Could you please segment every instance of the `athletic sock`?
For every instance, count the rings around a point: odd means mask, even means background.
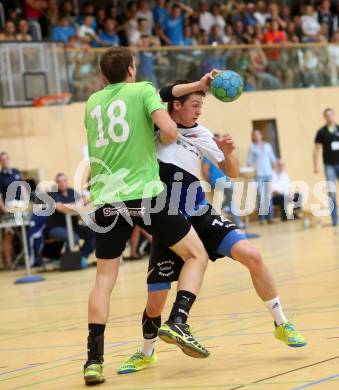
[[[158,331],[161,325],[161,316],[156,317],[154,318],[148,317],[148,316],[145,309],[144,311],[142,319],[143,336],[144,340],[143,345],[141,352],[146,356],[150,357],[153,353],[157,339]]]
[[[175,301],[171,312],[169,318],[170,321],[176,323],[186,323],[191,308],[196,298],[196,295],[190,292],[183,290],[177,292],[176,300]]]
[[[265,304],[273,317],[276,325],[278,326],[285,322],[287,322],[287,319],[284,314],[282,308],[279,297],[277,297],[265,302]]]
[[[103,363],[104,359],[103,360],[104,348],[104,338],[105,324],[94,324],[90,323],[92,324],[88,324],[89,333],[87,346],[88,358],[87,362],[94,361],[98,361],[99,363]]]

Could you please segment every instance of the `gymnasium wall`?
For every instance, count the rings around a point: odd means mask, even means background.
[[[323,174],[317,176],[313,174],[312,161],[312,151],[315,132],[323,124],[322,111],[327,107],[332,107],[336,110],[339,121],[339,87],[328,88],[284,90],[245,93],[239,100],[231,104],[222,103],[210,96],[206,98],[200,122],[214,132],[230,132],[235,138],[241,165],[245,165],[247,151],[250,141],[253,120],[276,119],[281,155],[286,162],[287,170],[293,180],[304,180],[313,185],[316,180],[323,178]],[[84,103],[75,103],[67,106],[55,107],[4,109],[0,110],[0,149],[8,151],[12,159],[12,164],[20,169],[40,169],[42,180],[52,180],[56,172],[62,171],[69,175],[72,184],[72,175],[77,165],[82,158],[82,149],[86,142],[86,136],[83,124]]]

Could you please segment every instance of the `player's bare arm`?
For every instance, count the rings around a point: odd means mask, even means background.
[[[176,124],[171,118],[167,111],[163,110],[157,110],[152,113],[152,118],[154,123],[156,124],[160,131],[160,135],[159,136],[161,143],[165,144],[169,144],[177,140],[177,126]]]
[[[195,82],[185,84],[181,84],[175,85],[172,89],[172,93],[174,97],[179,97],[190,94],[196,92],[201,91],[205,92],[209,91],[211,81],[213,80],[215,76],[218,72],[215,68],[211,72],[207,73],[199,80]]]
[[[228,176],[232,178],[238,177],[240,172],[239,166],[239,162],[234,153],[235,147],[235,143],[231,135],[227,134],[218,138],[214,138],[214,140],[217,144],[219,148],[223,153],[226,159],[219,163],[219,168]]]

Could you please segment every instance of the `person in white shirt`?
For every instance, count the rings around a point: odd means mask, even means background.
[[[136,15],[137,19],[146,19],[148,22],[148,30],[147,32],[149,36],[151,36],[154,22],[153,18],[153,14],[149,7],[149,1],[141,0],[140,0],[138,10]]]
[[[140,36],[138,30],[137,6],[135,2],[132,2],[128,4],[127,11],[127,20],[124,24],[124,30],[127,37],[128,45],[131,46],[136,46],[140,38]]]
[[[78,31],[78,35],[81,40],[85,42],[90,44],[94,41],[95,41],[100,45],[101,45],[101,41],[97,35],[94,29],[91,27],[93,19],[91,15],[86,15],[83,20],[83,24],[80,27]]]
[[[276,169],[273,171],[272,176],[271,188],[272,192],[272,201],[274,206],[279,206],[281,213],[281,221],[288,221],[287,211],[287,207],[290,202],[294,202],[294,206],[293,210],[294,218],[299,219],[298,214],[300,210],[301,196],[299,193],[292,193],[291,182],[289,177],[285,169],[285,163],[281,160],[276,160]]]
[[[211,7],[211,12],[213,24],[211,25],[219,25],[222,31],[225,27],[226,26],[226,22],[221,13],[220,5],[218,4],[213,4]]]
[[[261,27],[264,27],[266,23],[267,19],[271,17],[271,15],[267,12],[266,5],[265,1],[258,1],[257,4],[257,10],[254,14],[255,18],[257,19],[258,23]]]
[[[256,176],[255,177],[258,186],[259,214],[259,220],[261,224],[267,219],[268,223],[273,223],[273,213],[271,201],[271,185],[273,169],[276,162],[276,158],[271,144],[263,140],[263,135],[261,131],[262,130],[254,129],[252,133],[252,142],[249,148],[248,153],[247,165],[254,167]]]
[[[307,5],[305,10],[305,14],[301,18],[301,29],[304,37],[303,40],[305,42],[312,42],[316,41],[316,39],[320,31],[321,27],[317,19],[317,15],[314,11],[314,9],[312,5]]]
[[[204,1],[200,3],[199,23],[200,28],[209,33],[209,32],[211,28],[214,23],[214,19],[212,15],[209,11],[209,6],[207,2],[205,1]]]

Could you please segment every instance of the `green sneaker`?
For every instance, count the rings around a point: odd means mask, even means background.
[[[88,385],[92,385],[99,384],[105,382],[105,379],[103,375],[103,364],[99,363],[96,361],[91,361],[87,362],[84,368],[84,376],[85,384]]]
[[[121,366],[117,369],[117,373],[120,374],[126,374],[135,372],[143,370],[149,367],[157,362],[157,355],[155,351],[153,351],[153,354],[149,357],[145,355],[140,351],[138,351],[132,355],[123,362]]]
[[[296,348],[298,347],[302,347],[307,345],[307,343],[305,339],[300,333],[296,331],[291,322],[286,322],[278,326],[275,325],[275,337],[279,340],[283,341],[287,346]]]
[[[167,320],[158,330],[158,337],[167,343],[172,344],[176,344],[187,355],[196,358],[206,358],[210,355],[209,351],[200,344],[193,336],[189,325],[185,324],[173,323]]]

